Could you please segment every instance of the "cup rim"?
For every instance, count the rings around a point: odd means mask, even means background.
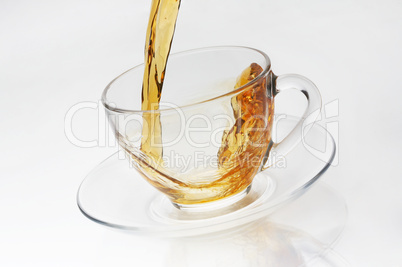
[[[262,51],[258,49],[253,48],[244,46],[210,46],[212,47],[197,48],[174,53],[171,54],[171,56],[176,56],[195,53],[208,51],[209,50],[226,50],[230,49],[251,50],[259,53],[265,58],[266,62],[262,72],[256,77],[250,81],[246,84],[236,89],[231,91],[224,94],[218,95],[209,99],[188,104],[175,107],[171,107],[154,110],[136,110],[124,109],[112,106],[108,104],[107,98],[107,94],[112,85],[120,78],[129,72],[137,68],[144,66],[144,63],[135,66],[129,69],[122,73],[111,81],[106,87],[103,91],[101,98],[101,102],[107,110],[112,111],[118,113],[148,113],[163,112],[191,107],[210,102],[228,96],[237,94],[248,88],[252,84],[254,83],[262,77],[264,77],[271,69],[271,63],[270,59],[267,54]]]

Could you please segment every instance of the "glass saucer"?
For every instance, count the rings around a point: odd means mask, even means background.
[[[277,164],[265,171],[261,172],[255,177],[249,193],[241,200],[229,206],[212,211],[200,212],[191,212],[177,209],[169,202],[167,198],[147,183],[129,164],[128,160],[120,158],[117,152],[105,160],[92,170],[81,184],[77,196],[77,203],[83,214],[95,222],[114,228],[128,231],[138,234],[149,234],[159,236],[190,236],[206,234],[224,230],[251,222],[267,216],[283,205],[296,199],[303,194],[323,175],[330,165],[335,155],[335,144],[330,134],[321,126],[315,124],[301,142],[287,155],[278,155]],[[279,139],[292,129],[294,125],[298,122],[297,118],[288,117],[285,119],[281,119],[274,130],[275,138]]]

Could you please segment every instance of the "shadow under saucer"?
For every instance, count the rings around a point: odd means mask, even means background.
[[[296,266],[345,266],[345,262],[330,249],[342,233],[347,217],[347,210],[343,198],[325,184],[320,183],[307,194],[295,201],[288,204],[266,218],[221,232],[197,237],[191,237],[169,240],[166,255],[166,266],[267,266]]]
[[[276,267],[280,266],[293,267],[319,267],[326,266],[331,267],[348,266],[342,258],[333,251],[335,243],[341,235],[347,218],[347,210],[343,197],[322,182],[318,182],[308,193],[285,205],[267,217],[245,224],[225,230],[205,235],[176,238],[166,238],[151,236],[140,236],[130,231],[124,232],[116,229],[103,232],[102,241],[97,250],[97,255],[102,255],[97,262],[97,266],[112,266],[117,264],[122,266],[179,267],[218,266],[249,267]]]

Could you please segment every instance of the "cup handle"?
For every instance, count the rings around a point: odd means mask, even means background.
[[[294,128],[283,140],[278,143],[274,143],[271,138],[265,158],[265,161],[261,168],[261,171],[265,170],[276,163],[269,159],[269,155],[282,155],[284,156],[290,152],[301,140],[311,128],[321,112],[321,96],[317,87],[308,79],[300,75],[294,74],[288,74],[276,76],[272,73],[273,89],[274,98],[280,93],[289,90],[296,90],[301,92],[307,99],[307,107],[303,115],[300,120]]]

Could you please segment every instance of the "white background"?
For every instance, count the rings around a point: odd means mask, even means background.
[[[89,1],[66,0],[52,1],[20,1],[2,0],[0,4],[0,76],[1,124],[0,153],[0,266],[141,266],[125,250],[130,241],[120,233],[110,232],[83,217],[76,206],[75,195],[80,182],[93,167],[116,150],[115,146],[84,148],[76,147],[67,140],[64,133],[64,117],[71,106],[83,101],[97,102],[105,85],[123,71],[142,62],[145,33],[149,12],[150,1],[121,0]],[[344,196],[349,209],[349,218],[343,235],[334,248],[351,266],[402,266],[402,212],[401,181],[402,77],[402,2],[398,0],[341,0],[337,1],[301,0],[261,1],[183,0],[172,52],[214,45],[241,45],[254,47],[265,51],[271,57],[274,73],[299,73],[313,80],[321,91],[324,104],[339,100],[339,163],[322,178]],[[77,136],[84,140],[97,140],[97,110],[87,109],[74,118],[73,127]],[[134,247],[135,251],[141,253],[141,247]]]

